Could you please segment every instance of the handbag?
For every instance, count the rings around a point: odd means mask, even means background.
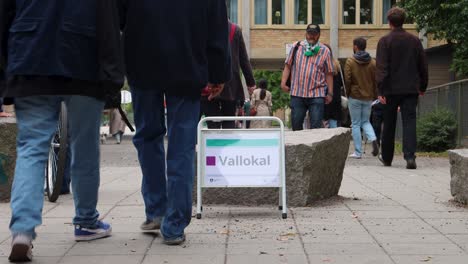
[[[250,109],[249,117],[250,116],[256,116],[257,112],[257,110],[255,106],[252,106]]]
[[[344,108],[344,110],[348,108],[348,99],[346,94],[346,90],[343,74],[341,68],[340,69],[340,73],[342,81],[342,84],[344,92],[344,97],[342,94],[341,99],[341,106],[343,110]]]

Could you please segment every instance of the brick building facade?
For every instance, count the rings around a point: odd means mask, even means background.
[[[385,16],[387,10],[396,4],[399,0],[227,0],[230,19],[242,27],[247,48],[253,65],[258,69],[281,69],[287,52],[287,45],[304,38],[305,28],[308,23],[317,23],[322,27],[321,42],[330,44],[335,57],[346,58],[352,55],[352,40],[357,37],[365,37],[368,41],[368,50],[374,57],[379,39],[390,31]],[[424,47],[429,48],[435,47],[445,43],[424,37],[423,33],[418,33],[414,24],[407,24],[403,26],[410,32],[420,37]]]

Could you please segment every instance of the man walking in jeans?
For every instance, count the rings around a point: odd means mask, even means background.
[[[376,136],[370,121],[372,99],[373,101],[376,97],[376,84],[375,77],[376,63],[369,53],[365,51],[367,46],[367,42],[363,37],[359,37],[353,40],[353,46],[354,56],[346,60],[345,71],[346,91],[349,97],[348,103],[352,124],[352,133],[355,150],[350,156],[350,158],[361,159],[363,154],[362,145],[362,137],[361,128],[367,138],[373,145],[372,155],[377,157],[379,150],[378,142]]]
[[[143,231],[160,229],[166,244],[179,245],[185,241],[184,231],[191,221],[192,211],[192,189],[195,172],[194,166],[195,148],[200,108],[200,100],[202,89],[208,85],[208,100],[212,100],[222,92],[224,83],[230,79],[231,71],[227,13],[225,0],[209,0],[205,1],[181,0],[176,4],[172,1],[137,0],[122,0],[122,21],[125,52],[125,64],[132,95],[136,132],[133,142],[138,152],[138,156],[143,176],[142,185],[142,193],[145,206],[146,220],[139,226]],[[167,157],[164,148],[164,140],[166,133],[166,126],[164,120],[164,99],[167,107]]]
[[[69,147],[71,151],[71,170],[72,188],[75,207],[75,216],[73,220],[76,241],[87,241],[111,235],[111,226],[99,219],[99,214],[96,209],[100,177],[99,170],[99,135],[101,114],[103,109],[105,95],[111,91],[118,92],[123,84],[123,68],[121,54],[118,9],[113,0],[90,0],[82,1],[70,0],[52,1],[30,0],[1,0],[0,7],[0,70],[5,69],[5,74],[0,74],[6,82],[0,82],[0,93],[15,98],[15,107],[18,127],[17,144],[17,156],[11,200],[12,215],[10,225],[12,236],[12,248],[9,260],[13,262],[31,261],[32,255],[32,241],[36,236],[35,228],[40,225],[44,198],[44,173],[51,140],[56,130],[62,100],[67,106],[69,134]]]
[[[379,157],[380,161],[386,166],[391,166],[393,160],[394,152],[395,129],[396,125],[398,107],[400,107],[403,124],[403,148],[404,158],[407,162],[406,169],[416,169],[415,153],[416,151],[416,109],[419,95],[423,95],[427,88],[428,82],[428,68],[424,50],[420,41],[417,37],[405,31],[402,27],[406,19],[406,15],[404,9],[396,7],[388,10],[387,17],[392,31],[387,35],[380,39],[377,49],[377,68],[376,77],[378,88],[379,99],[384,106],[384,113],[383,115],[384,125],[382,137],[382,153]]]
[[[288,56],[285,62],[285,67],[282,76],[281,86],[284,92],[290,92],[291,98],[290,104],[292,112],[292,128],[294,131],[303,129],[303,123],[307,111],[309,111],[310,123],[310,128],[319,128],[323,127],[322,121],[324,116],[324,106],[332,101],[333,95],[333,65],[329,49],[325,46],[319,43],[320,35],[320,27],[317,25],[309,24],[306,29],[305,40],[295,43]],[[287,81],[291,73],[291,85],[287,87]]]

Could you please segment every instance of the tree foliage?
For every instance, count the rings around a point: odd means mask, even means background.
[[[286,108],[289,104],[290,100],[289,93],[286,93],[281,90],[281,83],[282,71],[254,70],[254,76],[257,82],[261,79],[265,79],[268,83],[268,89],[272,94],[272,110],[274,113],[277,109]]]
[[[445,40],[455,45],[454,61],[452,67],[454,71],[461,75],[468,75],[468,0],[408,0],[401,3],[408,12],[409,16],[413,18],[417,24],[419,30],[425,29],[427,33],[432,33],[436,39]]]

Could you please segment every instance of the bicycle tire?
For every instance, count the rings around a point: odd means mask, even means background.
[[[49,157],[47,162],[45,171],[46,175],[46,190],[49,202],[56,202],[60,194],[65,172],[67,158],[68,136],[68,125],[67,108],[65,102],[62,102],[57,130],[53,138],[52,138],[49,150]]]

